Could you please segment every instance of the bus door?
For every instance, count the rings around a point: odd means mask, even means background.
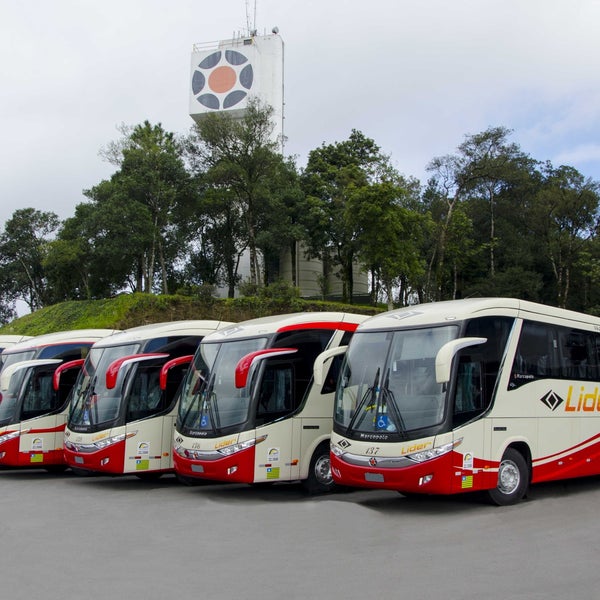
[[[162,446],[161,469],[166,470],[170,470],[174,468],[173,461],[173,455],[172,448],[175,428],[175,424],[177,415],[175,411],[172,412],[162,417]]]
[[[31,368],[25,384],[20,414],[20,428],[21,432],[19,450],[21,456],[28,454],[30,463],[62,463],[62,448],[66,418],[66,411],[61,409],[66,406],[68,395],[73,386],[83,360],[70,361],[56,366],[57,360],[46,360],[47,364],[37,365]]]
[[[489,473],[484,467],[492,456],[492,441],[493,419],[481,418],[489,406],[493,390],[493,381],[486,385],[485,362],[482,358],[481,348],[473,347],[462,353],[458,364],[453,413],[453,427],[454,441],[462,440],[458,446],[456,455],[458,464],[453,465],[460,477],[453,476],[452,485],[454,491],[469,490],[487,486]],[[492,483],[497,475],[492,474]]]
[[[295,409],[293,366],[289,362],[273,361],[265,361],[265,366],[262,375],[257,396],[256,415],[256,440],[266,436],[264,440],[256,445],[254,482],[265,482],[288,481],[292,478],[292,462],[299,457],[293,455],[293,446],[299,446],[299,432],[294,430],[300,426],[300,419],[290,418]]]
[[[142,473],[146,471],[155,471],[163,469],[163,457],[164,447],[170,453],[169,449],[172,438],[172,421],[170,419],[171,429],[166,424],[167,419],[164,415],[169,403],[166,391],[160,388],[160,375],[161,365],[153,361],[137,363],[136,369],[126,403],[126,450],[124,471],[131,473]],[[167,436],[164,429],[168,429],[171,436],[165,447],[165,440]]]

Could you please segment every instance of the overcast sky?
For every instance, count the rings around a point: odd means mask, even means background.
[[[591,0],[260,0],[63,0],[0,0],[0,227],[20,207],[56,212],[62,220],[73,215],[75,206],[85,199],[81,192],[111,175],[115,168],[98,157],[99,149],[120,136],[116,126],[159,122],[169,131],[186,134],[193,123],[188,113],[192,44],[232,38],[252,23],[262,35],[277,26],[285,44],[285,113],[286,153],[296,155],[302,167],[309,151],[323,144],[346,140],[354,127],[375,140],[401,173],[426,181],[426,165],[433,157],[453,153],[466,136],[500,124],[513,130],[511,139],[535,159],[574,166],[584,175],[600,181],[600,2]]]

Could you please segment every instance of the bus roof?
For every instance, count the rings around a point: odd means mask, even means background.
[[[7,348],[21,342],[31,338],[31,336],[20,335],[10,334],[5,335],[0,335],[0,353]]]
[[[11,346],[4,350],[2,354],[9,354],[26,351],[30,349],[43,347],[65,342],[95,342],[114,333],[119,330],[109,329],[81,329],[79,330],[72,330],[56,332],[33,337],[27,339]]]
[[[298,312],[300,313],[283,314],[257,318],[241,322],[219,330],[207,337],[202,341],[217,342],[227,339],[233,339],[257,336],[274,333],[288,329],[318,328],[328,324],[330,329],[343,329],[345,325],[351,330],[355,330],[355,326],[370,318],[366,315],[341,312]]]
[[[97,342],[93,347],[107,347],[139,342],[165,336],[181,336],[185,335],[194,336],[204,336],[209,334],[222,327],[232,325],[232,323],[218,320],[180,320],[182,321],[163,322],[135,327],[116,333]]]
[[[493,315],[525,318],[557,322],[562,321],[591,326],[600,326],[600,318],[550,306],[512,298],[473,298],[466,299],[419,304],[390,311],[371,317],[359,326],[359,331],[363,332],[368,330],[391,329],[402,327],[415,327],[463,320],[469,318]]]

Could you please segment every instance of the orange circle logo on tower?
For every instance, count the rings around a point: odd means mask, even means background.
[[[238,104],[246,97],[254,82],[254,71],[247,57],[240,52],[231,50],[213,52],[204,58],[197,66],[192,77],[192,91],[198,102],[208,109],[219,110],[230,108]]]

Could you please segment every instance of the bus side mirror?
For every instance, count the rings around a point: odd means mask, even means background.
[[[166,390],[167,384],[168,372],[176,366],[189,363],[193,360],[194,356],[192,355],[185,355],[173,359],[165,363],[162,367],[160,372],[159,381],[159,386],[162,391]]]
[[[85,361],[85,359],[79,359],[61,364],[55,371],[53,375],[53,389],[58,392],[60,385],[60,378],[62,373],[67,370],[75,368],[81,368]]]
[[[144,353],[140,354],[125,356],[115,360],[108,367],[106,373],[106,389],[114,389],[118,377],[119,371],[127,365],[138,362],[160,358],[168,358],[170,354],[162,353]]]
[[[461,338],[448,342],[441,347],[436,356],[435,362],[436,380],[437,384],[444,384],[449,382],[453,357],[462,349],[471,346],[482,344],[486,342],[488,338],[476,337],[469,337],[467,338]]]
[[[34,360],[21,361],[8,366],[3,369],[0,378],[0,389],[5,391],[9,389],[10,383],[13,376],[16,372],[21,370],[50,365],[57,365],[63,362],[61,359],[32,359]]]
[[[331,348],[324,351],[316,357],[313,367],[313,377],[315,385],[320,387],[322,386],[332,360],[336,356],[346,353],[347,346],[338,346],[340,347]]]
[[[270,348],[252,352],[242,357],[238,362],[236,366],[234,375],[235,387],[239,389],[245,387],[247,383],[248,375],[252,366],[255,362],[263,360],[267,358],[294,353],[298,351],[296,348]]]

